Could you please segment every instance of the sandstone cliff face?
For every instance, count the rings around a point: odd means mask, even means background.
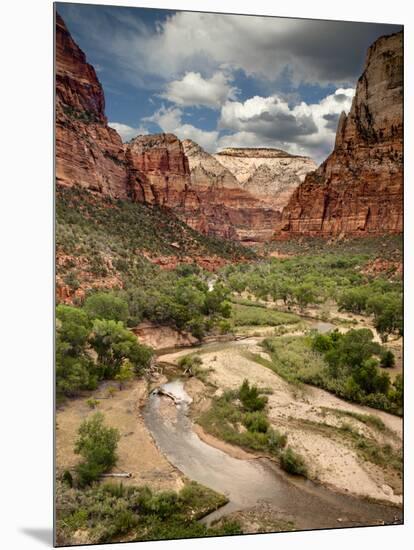
[[[232,173],[244,189],[276,210],[281,210],[287,203],[293,192],[303,180],[307,173],[316,169],[316,165],[312,158],[292,155],[284,151],[277,149],[226,148],[214,155],[215,159]]]
[[[368,50],[364,71],[358,82],[352,106],[348,117],[343,113],[339,120],[334,150],[324,163],[314,172],[307,175],[304,182],[297,188],[283,212],[282,221],[276,228],[275,239],[299,236],[366,236],[401,232],[403,228],[403,72],[402,32],[379,38]]]
[[[265,202],[246,191],[234,175],[196,143],[190,140],[184,140],[183,147],[189,163],[191,179],[191,187],[199,199],[200,209],[199,220],[203,220],[203,224],[218,235],[247,242],[261,242],[269,239],[273,232],[274,224],[280,220],[280,213]],[[195,227],[200,230],[200,226],[196,224]]]
[[[93,67],[87,63],[85,55],[73,40],[60,16],[56,13],[56,175],[57,183],[63,185],[75,185],[116,197],[128,198],[127,177],[122,140],[115,130],[108,126],[104,110],[105,105],[104,94]]]

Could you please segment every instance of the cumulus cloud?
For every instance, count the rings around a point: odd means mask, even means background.
[[[245,147],[278,147],[295,154],[305,154],[311,156],[318,161],[324,160],[331,150],[335,139],[337,121],[342,111],[348,112],[351,106],[355,90],[351,88],[339,88],[334,93],[327,96],[317,103],[309,104],[302,102],[292,107],[283,99],[275,95],[268,97],[255,96],[243,102],[227,102],[222,108],[219,124],[221,128],[231,132],[221,137],[218,143],[220,147],[234,146]]]
[[[64,10],[77,25],[78,30],[88,37],[88,41],[101,57],[111,60],[112,68],[137,85],[148,87],[173,80],[183,81],[188,73],[202,73],[204,79],[210,79],[223,67],[229,70],[241,69],[247,74],[269,81],[288,76],[293,83],[307,82],[322,85],[329,83],[336,85],[354,84],[360,73],[367,48],[379,35],[399,31],[401,26],[337,21],[327,21],[188,12],[173,13],[153,26],[147,24],[139,17],[142,12],[118,7],[83,7],[72,5]]]
[[[176,135],[180,139],[191,139],[196,142],[209,152],[213,152],[216,150],[219,133],[218,131],[206,131],[189,124],[182,122],[182,110],[176,107],[168,107],[163,106],[152,115],[153,116],[143,118],[143,121],[148,122],[152,122],[158,125],[163,132],[172,133]]]
[[[165,92],[160,96],[180,106],[203,106],[211,108],[220,108],[228,99],[236,99],[237,89],[229,84],[230,77],[221,72],[215,72],[211,78],[205,78],[198,72],[187,72],[182,79],[170,82],[166,87]]]
[[[135,137],[139,135],[144,135],[148,134],[147,129],[142,126],[135,128],[125,124],[116,122],[109,122],[108,125],[117,131],[121,137],[123,142],[129,141]]]

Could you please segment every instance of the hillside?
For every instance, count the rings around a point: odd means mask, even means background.
[[[151,277],[151,273],[161,268],[172,269],[181,264],[194,263],[208,270],[214,270],[228,263],[254,258],[254,253],[249,249],[238,244],[213,237],[204,236],[193,230],[167,210],[138,203],[113,199],[77,188],[57,187],[56,202],[57,294],[58,300],[71,301],[75,298],[81,299],[89,288],[122,288],[130,281],[138,281],[143,277]]]

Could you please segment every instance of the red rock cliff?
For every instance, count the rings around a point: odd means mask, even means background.
[[[366,236],[401,232],[403,228],[403,96],[403,33],[380,37],[368,50],[364,71],[357,84],[356,92],[350,112],[347,117],[344,112],[339,120],[334,150],[324,163],[314,172],[307,175],[303,183],[297,188],[283,212],[282,221],[276,228],[275,239],[303,236],[318,236],[327,237],[343,235],[354,236]]]
[[[61,17],[56,13],[56,175],[57,183],[63,185],[76,185],[116,197],[124,198],[128,197],[127,177],[122,140],[115,130],[108,126],[104,111],[105,105],[104,94],[93,67],[87,63],[85,55],[73,40]]]

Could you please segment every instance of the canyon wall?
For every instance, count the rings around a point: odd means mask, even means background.
[[[94,69],[87,61],[85,55],[72,38],[61,17],[57,14],[56,21],[56,183],[65,186],[78,186],[108,196],[168,208],[191,227],[205,234],[256,242],[270,239],[276,223],[280,220],[280,214],[263,202],[258,201],[241,187],[237,179],[212,157],[193,142],[182,143],[176,136],[169,134],[139,136],[124,145],[117,132],[109,127],[105,112],[105,102],[103,90]]]
[[[73,40],[61,17],[56,13],[56,73],[55,82],[56,88],[55,113],[56,180],[59,185],[77,185],[87,189],[120,198],[128,198],[127,176],[122,140],[116,131],[108,126],[104,110],[105,102],[103,90],[94,69],[86,60],[85,55]]]
[[[183,145],[185,153],[188,159],[190,170],[191,188],[199,199],[201,212],[198,216],[198,220],[202,220],[205,225],[214,229],[217,234],[229,238],[235,238],[243,242],[262,242],[268,240],[272,235],[274,226],[280,219],[280,212],[273,208],[267,203],[245,190],[235,176],[200,146],[191,140],[184,140]],[[196,223],[195,228],[202,230]],[[189,220],[190,226],[195,223]]]
[[[283,239],[302,236],[336,237],[341,236],[368,236],[389,233],[400,233],[403,229],[403,36],[402,32],[379,38],[368,50],[363,73],[357,84],[355,97],[349,114],[342,113],[338,125],[335,145],[332,153],[316,171],[309,174],[293,194],[282,215],[282,221],[277,225],[274,239]]]
[[[215,159],[235,176],[242,188],[273,208],[281,211],[288,201],[293,192],[304,179],[306,174],[316,169],[317,165],[311,158],[302,156],[293,155],[279,149],[263,148],[227,148],[213,155]]]

